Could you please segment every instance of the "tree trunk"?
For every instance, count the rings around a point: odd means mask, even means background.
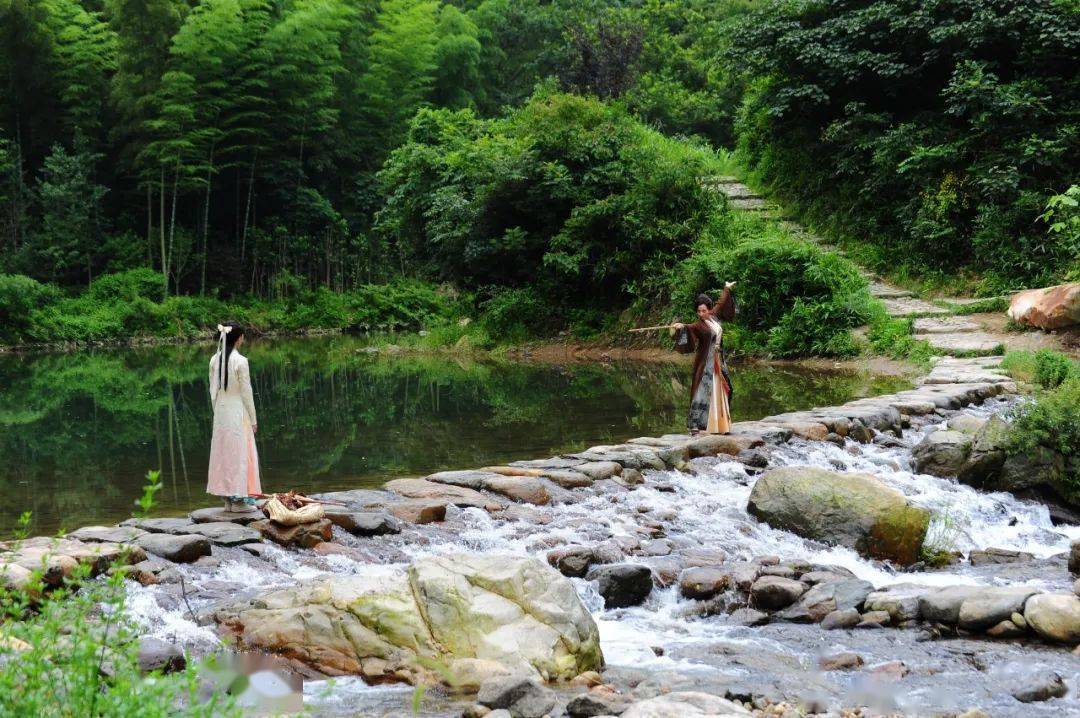
[[[254,180],[257,160],[258,150],[256,149],[253,154],[249,176],[247,198],[244,214],[241,238],[241,265],[243,265],[246,253],[246,241],[248,232],[249,222],[251,218]]]
[[[13,209],[12,237],[15,250],[20,247],[22,230],[21,226],[23,213],[23,200],[25,189],[23,178],[23,159],[21,133],[21,115],[16,111],[15,125],[16,133],[16,178],[17,182],[16,197]]]
[[[174,246],[176,213],[178,198],[178,179],[180,163],[178,159],[174,168],[174,179],[172,191],[172,200],[169,235],[168,250],[170,261],[170,271],[172,268],[172,261]],[[179,285],[174,276],[174,287]]]
[[[210,150],[209,163],[207,170],[207,187],[203,221],[202,244],[203,246],[201,268],[200,291],[200,295],[205,295],[206,283],[206,271],[208,248],[208,229],[209,211],[211,196],[211,189],[214,154],[214,148],[212,143]]]
[[[147,259],[152,268],[153,256],[152,215],[152,186],[148,181],[146,186],[147,196]]]
[[[168,296],[169,282],[169,273],[168,256],[166,252],[165,217],[165,169],[163,165],[160,170],[159,195],[159,229],[162,270],[165,282],[165,296]]]

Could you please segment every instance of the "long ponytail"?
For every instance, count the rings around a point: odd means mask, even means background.
[[[238,340],[244,336],[244,328],[235,321],[230,321],[217,325],[219,349],[218,358],[219,387],[224,391],[228,389],[228,369],[230,356]]]

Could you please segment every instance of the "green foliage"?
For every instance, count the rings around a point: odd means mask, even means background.
[[[208,699],[203,699],[199,665],[191,661],[180,673],[162,675],[159,671],[144,676],[139,669],[139,632],[127,612],[124,571],[120,565],[105,580],[89,581],[91,564],[80,564],[59,588],[47,588],[42,579],[47,554],[42,556],[42,567],[35,571],[28,586],[22,589],[0,588],[0,616],[3,620],[3,639],[0,643],[0,661],[5,667],[0,673],[0,715],[69,718],[96,716],[152,718],[192,718],[242,715],[232,698],[214,691]],[[153,504],[154,483],[158,487],[156,472],[147,476],[148,487],[141,505],[147,511]],[[24,513],[24,526],[30,517]]]
[[[1011,426],[1009,451],[1013,454],[1031,453],[1046,448],[1061,454],[1065,459],[1065,485],[1074,496],[1080,497],[1080,377],[1074,368],[1071,376],[1055,388],[1042,392],[1032,401],[1021,404],[1017,409]]]
[[[1080,376],[1080,363],[1059,352],[1047,349],[1042,349],[1034,352],[1026,351],[1009,351],[1003,359],[1001,369],[1018,380],[1034,383],[1043,389],[1054,389],[1070,379]]]
[[[592,304],[603,310],[614,309],[635,298],[658,299],[663,293],[661,274],[669,264],[686,255],[695,238],[716,220],[722,209],[715,195],[701,187],[699,177],[715,172],[714,157],[707,149],[668,139],[636,122],[624,109],[586,98],[544,91],[503,119],[484,121],[467,111],[421,110],[412,124],[408,142],[394,151],[379,177],[386,199],[376,226],[410,263],[423,265],[439,277],[467,286],[526,287],[547,304],[546,316],[555,318],[569,308]]]
[[[550,328],[551,319],[546,304],[532,288],[497,288],[492,291],[490,297],[480,303],[484,326],[494,335],[505,341],[523,340],[542,332],[543,328]]]
[[[913,335],[913,320],[906,318],[893,318],[888,316],[883,305],[879,302],[875,302],[872,308],[867,337],[872,351],[896,359],[906,359],[916,364],[927,366],[934,353],[933,349],[927,341],[918,339]]]
[[[1037,220],[1048,200],[1047,188],[1066,186],[1074,180],[1080,142],[1076,108],[1080,103],[1080,80],[1074,69],[1080,12],[1058,0],[947,0],[930,4],[914,0],[886,3],[871,0],[841,0],[832,3],[772,2],[749,14],[731,35],[730,61],[740,70],[729,82],[741,91],[742,105],[736,127],[743,157],[761,179],[839,237],[887,248],[882,266],[894,271],[900,263],[918,275],[971,270],[982,277],[978,287],[992,294],[1026,283],[1048,283],[1075,263],[1076,243],[1059,232],[1046,233]]]
[[[1034,363],[1035,367],[1033,378],[1034,382],[1045,389],[1053,389],[1059,386],[1072,377],[1080,376],[1080,366],[1077,362],[1058,352],[1044,349],[1037,351],[1034,356]]]
[[[1055,244],[1061,244],[1074,259],[1066,278],[1072,280],[1080,279],[1080,185],[1073,184],[1064,193],[1051,196],[1047,201],[1045,210],[1039,219],[1047,224],[1047,233],[1054,239]]]
[[[56,288],[19,275],[0,275],[0,318],[3,328],[0,340],[12,344],[37,343],[46,344],[69,343],[120,342],[149,337],[195,338],[209,336],[213,326],[230,317],[260,332],[292,333],[313,330],[371,331],[405,329],[415,330],[444,323],[461,312],[459,299],[450,290],[410,279],[379,285],[360,285],[348,292],[336,293],[322,287],[310,291],[303,282],[294,282],[291,290],[278,289],[281,294],[273,301],[248,296],[227,302],[214,297],[165,296],[163,278],[159,272],[144,268],[100,277],[80,296],[64,298]]]
[[[53,286],[40,283],[27,276],[0,274],[0,341],[15,342],[25,335],[30,327],[34,311],[59,297],[59,291]]]
[[[961,532],[955,521],[948,512],[942,513],[935,512],[931,518],[924,541],[920,549],[919,560],[933,568],[940,568],[955,562],[958,553],[957,547]]]
[[[957,306],[952,309],[953,313],[957,315],[967,315],[981,313],[1004,313],[1009,307],[1009,299],[1006,297],[993,297]]]
[[[70,153],[60,145],[54,146],[43,167],[37,190],[37,199],[41,212],[41,224],[31,235],[28,263],[40,268],[36,273],[50,280],[65,280],[70,282],[81,276],[88,283],[92,278],[102,234],[100,222],[102,201],[107,192],[106,188],[93,181],[95,164],[101,158],[90,151],[81,135],[77,140],[74,153]]]
[[[92,299],[109,302],[133,302],[141,298],[145,298],[154,302],[162,302],[165,298],[165,283],[161,274],[148,268],[142,268],[108,275],[99,278],[92,283],[86,294]]]
[[[749,351],[765,351],[779,357],[814,355],[827,356],[852,356],[859,351],[849,331],[866,322],[870,314],[870,298],[866,290],[867,283],[853,264],[838,255],[791,237],[778,225],[753,218],[735,215],[728,226],[714,227],[720,233],[707,235],[695,245],[691,254],[671,271],[667,277],[673,309],[680,313],[689,312],[698,293],[709,292],[715,297],[726,281],[735,281],[738,310],[737,324],[742,331],[732,335],[732,346]]]

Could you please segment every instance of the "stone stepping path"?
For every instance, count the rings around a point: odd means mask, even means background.
[[[882,301],[890,318],[915,319],[914,333],[944,355],[959,355],[963,356],[992,353],[1013,345],[1025,346],[1016,335],[998,333],[972,320],[953,315],[954,311],[985,300],[973,298],[954,297],[942,298],[935,304],[919,298],[912,292],[884,282],[867,270],[860,268],[860,273],[868,279],[870,295]],[[733,176],[703,177],[702,186],[723,194],[732,208],[777,218],[784,228],[796,238],[815,244],[825,250],[843,255],[843,251],[808,230],[796,221],[782,217],[783,210]]]
[[[981,331],[979,332],[967,332],[944,334],[929,334],[922,337],[934,348],[947,354],[993,353],[1000,350],[1006,345],[1002,336]]]
[[[922,317],[914,320],[913,333],[917,335],[938,334],[950,334],[981,331],[984,327],[962,316],[947,316],[945,317]]]
[[[885,306],[889,316],[897,318],[908,318],[922,316],[949,316],[949,311],[924,300],[912,297],[903,297],[901,298],[890,298],[881,300]]]
[[[883,300],[886,299],[898,299],[915,298],[912,292],[883,283],[879,281],[871,281],[869,288],[870,295]]]

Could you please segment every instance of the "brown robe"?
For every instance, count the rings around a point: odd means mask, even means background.
[[[712,332],[703,320],[699,319],[685,327],[690,341],[684,348],[676,344],[676,350],[683,354],[695,353],[693,376],[690,396],[694,397],[705,369],[705,364],[712,348]],[[719,299],[715,303],[711,311],[712,315],[720,321],[730,321],[734,319],[736,311],[735,300],[732,292],[728,289],[724,289]],[[725,363],[722,361],[724,388],[730,400],[732,392],[731,386]],[[721,351],[723,346],[723,334],[720,337]]]

